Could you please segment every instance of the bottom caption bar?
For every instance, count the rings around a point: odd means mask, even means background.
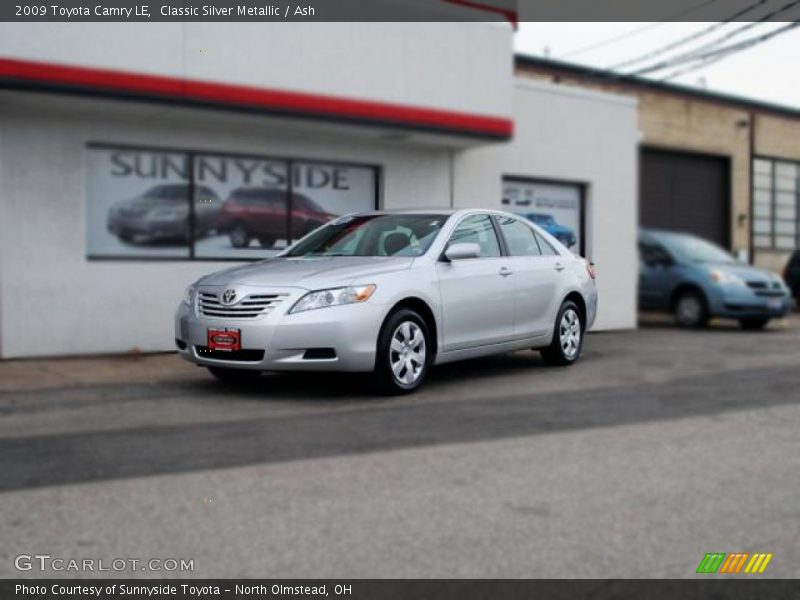
[[[49,580],[0,580],[0,598],[30,598],[38,600],[60,600],[80,598],[111,599],[209,599],[326,597],[330,598],[391,600],[400,599],[428,600],[463,599],[517,599],[544,598],[551,600],[590,598],[594,600],[633,598],[684,600],[716,598],[725,599],[797,599],[797,582],[792,580],[741,580],[727,579],[705,580],[413,580],[370,579],[366,580],[154,580]]]

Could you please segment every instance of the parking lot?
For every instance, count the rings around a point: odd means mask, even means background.
[[[773,323],[766,332],[745,332],[722,323],[706,331],[677,330],[666,320],[646,318],[638,331],[589,335],[581,362],[570,369],[548,368],[531,352],[442,366],[417,395],[400,398],[373,398],[357,376],[269,375],[248,388],[230,389],[173,355],[0,363],[0,577],[43,575],[14,570],[14,556],[38,552],[68,558],[193,558],[194,572],[168,574],[199,577],[521,577],[691,577],[706,552],[767,552],[775,554],[764,576],[798,577],[800,516],[797,500],[800,489],[800,319]],[[161,576],[165,573],[121,572],[125,575]]]

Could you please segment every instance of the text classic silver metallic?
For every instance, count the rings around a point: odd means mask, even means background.
[[[598,296],[591,264],[571,252],[541,228],[517,216],[490,210],[422,210],[372,212],[343,216],[314,231],[274,258],[213,273],[189,286],[175,316],[175,341],[182,356],[229,382],[256,377],[263,371],[294,370],[372,372],[381,388],[388,393],[412,392],[423,382],[431,365],[528,348],[538,349],[549,364],[570,365],[579,358],[586,329],[595,321]]]

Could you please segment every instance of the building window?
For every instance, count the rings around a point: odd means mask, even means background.
[[[540,226],[576,254],[585,256],[584,185],[575,183],[547,181],[517,177],[504,177],[502,205],[504,209],[517,214]]]
[[[800,163],[766,158],[755,158],[753,165],[753,205],[752,226],[753,246],[758,249],[788,251],[800,246]]]
[[[372,210],[378,206],[378,169],[373,166],[239,155],[90,145],[87,150],[87,255],[91,258],[234,260],[259,259],[277,254],[289,244],[330,220],[345,213]]]

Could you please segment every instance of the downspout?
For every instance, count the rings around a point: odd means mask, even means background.
[[[754,264],[754,229],[753,225],[754,205],[754,165],[755,145],[756,123],[756,117],[755,112],[751,110],[749,113],[749,145],[748,149],[749,169],[749,217],[747,221],[748,225],[748,261],[750,265]]]

